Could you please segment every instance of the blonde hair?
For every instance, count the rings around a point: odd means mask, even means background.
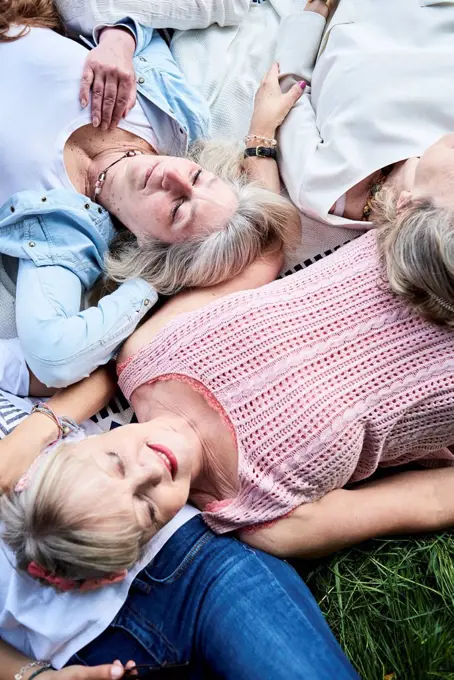
[[[292,248],[298,244],[300,229],[299,212],[287,199],[262,187],[257,183],[251,183],[242,169],[242,155],[241,146],[216,142],[200,142],[192,147],[188,157],[215,174],[232,188],[238,201],[238,208],[224,227],[217,231],[199,235],[184,242],[167,244],[150,237],[140,246],[132,233],[123,228],[114,239],[106,259],[106,270],[105,287],[110,290],[109,280],[120,283],[132,278],[140,277],[148,281],[160,294],[171,295],[183,288],[200,286],[205,287],[227,280],[238,274],[264,252],[274,248],[278,250]]]
[[[373,209],[372,218],[378,229],[379,243],[388,282],[394,292],[408,301],[419,314],[432,321],[454,327],[454,212],[447,208],[436,206],[430,197],[412,199],[397,210],[398,194],[394,189],[383,188],[376,197]]]
[[[52,29],[63,33],[63,26],[53,0],[0,0],[0,42],[10,42],[18,39],[27,34],[31,27],[36,27]],[[9,30],[13,25],[19,28],[11,35]]]
[[[49,453],[40,469],[33,476],[27,489],[20,493],[4,494],[0,499],[0,516],[3,523],[3,538],[15,553],[18,568],[26,571],[32,561],[52,574],[61,578],[74,580],[82,584],[85,580],[101,578],[132,567],[141,556],[143,546],[149,538],[139,526],[112,511],[116,504],[98,496],[99,501],[96,505],[96,514],[92,512],[89,500],[83,502],[90,480],[83,481],[83,465],[73,450],[74,444],[63,444],[55,450]],[[102,512],[104,502],[106,511]]]

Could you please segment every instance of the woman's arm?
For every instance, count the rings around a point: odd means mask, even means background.
[[[304,94],[289,113],[279,132],[280,156],[279,170],[291,199],[300,210],[304,210],[303,190],[306,182],[305,171],[311,167],[311,161],[318,146],[322,141],[320,136],[311,102],[310,85],[316,58],[326,21],[320,10],[328,8],[322,0],[314,0],[306,5],[305,11],[287,16],[283,21],[279,30],[276,58],[280,68],[280,84],[283,91],[288,92],[296,82],[304,80],[307,84]]]
[[[425,470],[400,473],[365,485],[353,490],[338,489],[329,493],[319,501],[298,507],[292,515],[277,522],[271,526],[252,533],[241,531],[241,539],[253,546],[281,557],[292,557],[311,558],[325,555],[376,536],[434,531],[454,526],[454,467],[434,470]]]
[[[56,0],[56,4],[62,18],[69,30],[89,36],[99,23],[107,23],[114,24],[127,16],[144,25],[159,29],[164,28],[185,30],[192,29],[200,29],[216,23],[221,26],[238,25],[249,10],[250,0],[172,0],[172,2],[163,2],[163,0],[135,0],[134,4],[126,0],[84,0],[77,2],[73,0]]]
[[[288,114],[291,109],[302,95],[305,84],[296,83],[286,93],[282,93],[279,83],[279,68],[276,62],[265,76],[255,96],[254,109],[248,134],[247,147],[257,147],[262,146],[272,148],[272,144],[265,140],[274,140],[277,130]],[[280,179],[278,165],[274,159],[253,156],[245,159],[243,165],[250,179],[259,181],[270,190],[280,194]]]
[[[21,423],[4,439],[0,443],[0,490],[5,491],[10,490],[44,448],[57,438],[58,432],[56,425],[51,419],[39,413],[33,413]],[[116,382],[113,370],[109,367],[104,367],[95,371],[92,375],[78,383],[56,393],[47,403],[58,416],[67,416],[80,423],[90,417],[109,402],[116,392]]]
[[[94,667],[71,666],[59,671],[49,670],[44,671],[38,676],[40,680],[117,680],[124,676],[124,670],[134,664],[131,662],[124,667],[120,662]],[[0,640],[0,680],[11,680],[19,673],[22,668],[30,663],[32,659],[28,658],[6,643]],[[24,672],[23,675],[24,680],[29,680],[30,676],[38,669],[35,667]]]

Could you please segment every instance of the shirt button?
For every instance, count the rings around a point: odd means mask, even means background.
[[[87,203],[84,205],[85,209],[89,210],[90,209],[90,205],[91,204]]]
[[[143,306],[148,306],[150,303],[149,299],[144,299],[143,304],[145,305]]]
[[[15,212],[15,208],[14,206],[10,206],[10,210],[12,214],[13,213]]]
[[[31,248],[35,247],[36,243],[34,241],[30,241],[28,244]]]
[[[142,77],[139,77],[138,82],[139,84],[143,84],[145,81],[146,80]]]
[[[43,202],[46,202],[47,200],[47,196],[46,198],[45,196],[41,198],[42,203]]]

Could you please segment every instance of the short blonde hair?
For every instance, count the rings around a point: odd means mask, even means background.
[[[234,277],[266,251],[273,249],[290,249],[297,245],[300,231],[299,213],[289,200],[255,183],[251,183],[242,169],[242,151],[240,145],[224,144],[217,142],[201,142],[191,148],[189,157],[230,185],[238,200],[238,207],[223,229],[194,237],[184,242],[167,244],[150,237],[140,246],[132,233],[122,227],[112,243],[106,261],[106,288],[110,289],[109,280],[120,283],[132,278],[141,277],[151,284],[160,294],[171,295],[183,288],[211,286]]]
[[[0,499],[0,515],[3,525],[2,537],[15,553],[18,568],[26,571],[32,561],[59,578],[74,580],[82,585],[85,580],[101,578],[131,568],[141,556],[143,546],[149,538],[139,526],[112,512],[113,503],[109,507],[109,513],[102,513],[102,508],[97,504],[98,515],[92,512],[91,508],[80,502],[90,481],[84,481],[82,464],[73,450],[74,444],[63,444],[55,450],[49,453],[39,470],[33,476],[27,489],[20,493],[4,494]],[[103,499],[99,498],[102,507]],[[99,522],[100,515],[103,521]]]
[[[379,192],[374,203],[372,218],[378,229],[379,243],[389,285],[394,292],[408,301],[419,314],[432,321],[454,327],[454,212],[446,208],[437,206],[429,197],[412,199],[397,210],[398,196],[396,190],[384,188]]]

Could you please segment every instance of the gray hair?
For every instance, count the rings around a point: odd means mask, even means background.
[[[201,142],[192,147],[188,156],[204,168],[212,172],[229,185],[237,197],[238,207],[223,229],[205,234],[200,234],[184,242],[168,244],[150,237],[140,246],[132,233],[122,227],[114,239],[105,261],[106,267],[105,285],[109,290],[109,280],[120,283],[132,278],[141,277],[151,284],[161,294],[170,295],[185,287],[206,287],[232,278],[259,257],[262,253],[271,249],[289,249],[297,245],[300,231],[300,223],[298,211],[287,199],[255,183],[250,182],[242,168],[242,153],[241,146],[216,142]]]
[[[73,450],[74,444],[63,444],[47,455],[43,464],[33,476],[27,489],[20,493],[4,494],[0,499],[0,515],[3,525],[2,537],[15,554],[18,568],[26,571],[30,563],[34,562],[52,574],[61,578],[74,580],[81,585],[87,579],[97,579],[131,568],[141,556],[143,546],[149,538],[139,526],[112,512],[113,502],[109,507],[109,512],[102,512],[104,499],[100,498],[94,513],[88,499],[84,500],[90,480],[82,482],[83,464]]]
[[[394,292],[408,301],[419,314],[432,321],[454,327],[454,212],[447,208],[438,206],[428,197],[412,199],[397,210],[398,195],[394,189],[383,188],[379,193],[374,202],[372,217],[379,230],[379,243],[389,285]]]

